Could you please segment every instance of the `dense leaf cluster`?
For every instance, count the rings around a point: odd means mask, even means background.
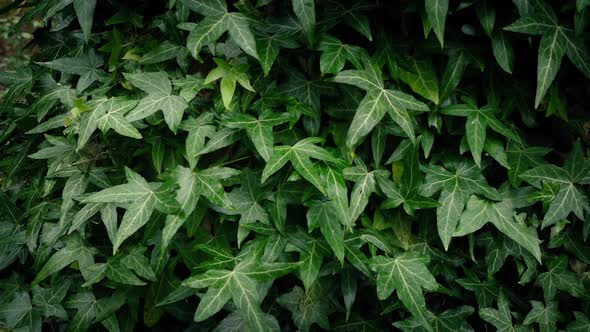
[[[166,1],[46,0],[19,2],[27,10],[19,25],[37,18],[45,23],[28,46],[32,61],[0,75],[0,83],[6,86],[0,113],[0,327],[22,331],[57,330],[131,331],[144,329],[238,331],[320,330],[359,331],[526,331],[590,331],[590,231],[588,193],[590,162],[586,157],[590,55],[585,47],[590,19],[589,1],[491,0],[332,1],[326,0],[172,0]]]

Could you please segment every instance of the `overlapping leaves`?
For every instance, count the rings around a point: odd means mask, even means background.
[[[504,331],[588,330],[588,266],[590,259],[587,186],[590,182],[583,83],[579,70],[587,77],[587,1],[518,0],[512,8],[489,1],[463,2],[424,0],[399,2],[284,0],[187,0],[128,3],[67,0],[30,3],[21,25],[40,16],[47,28],[35,32],[33,61],[0,74],[0,83],[7,86],[0,115],[3,160],[0,164],[0,327],[35,331],[46,328],[77,331],[101,328],[111,331],[166,328],[222,331],[337,330],[467,331],[493,329]],[[531,58],[537,58],[534,74],[528,67]]]

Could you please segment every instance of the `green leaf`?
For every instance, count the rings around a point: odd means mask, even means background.
[[[299,270],[302,281],[306,290],[310,290],[313,286],[317,279],[319,275],[323,259],[323,254],[320,248],[318,243],[314,241],[310,244],[308,244],[308,249],[302,252],[300,256],[301,265]]]
[[[347,60],[350,62],[358,69],[362,69],[361,58],[362,54],[362,50],[361,48],[345,44],[336,38],[328,35],[325,35],[320,42],[319,48],[322,52],[320,59],[320,71],[324,74],[329,73],[336,74],[342,71]]]
[[[277,298],[278,304],[291,312],[293,320],[298,328],[302,331],[309,331],[312,324],[316,324],[324,329],[328,329],[330,325],[327,318],[327,314],[330,309],[330,303],[325,295],[327,291],[325,284],[317,282],[310,290],[305,291],[297,285],[288,293],[286,293]],[[302,307],[301,303],[309,304]]]
[[[570,331],[583,331],[589,327],[590,327],[590,320],[587,316],[580,312],[575,311],[574,314],[576,318],[576,320],[569,323],[567,327],[569,332]]]
[[[217,41],[228,29],[228,16],[224,13],[213,16],[207,16],[192,29],[187,39],[187,46],[193,57],[200,60],[199,53],[203,46],[209,45]]]
[[[48,62],[38,62],[39,65],[60,71],[64,73],[78,75],[80,76],[76,88],[78,92],[83,91],[96,81],[102,79],[105,74],[103,70],[99,69],[104,63],[103,58],[95,54],[93,50],[83,55],[76,57],[71,57],[61,58]]]
[[[442,78],[440,88],[440,92],[438,100],[443,101],[453,93],[457,87],[460,82],[467,67],[469,63],[469,59],[467,54],[463,50],[458,52],[454,53],[450,56],[444,72]]]
[[[588,204],[588,200],[585,194],[581,193],[572,183],[566,184],[560,186],[560,190],[552,201],[544,217],[544,224],[550,225],[560,220],[567,218],[570,214],[572,212],[579,218],[583,220],[584,212],[590,210],[590,206]]]
[[[351,217],[351,222],[353,223],[360,217],[368,203],[370,195],[376,191],[376,186],[374,172],[369,172],[364,165],[355,167],[344,169],[344,177],[348,180],[356,182],[352,189],[350,201],[350,207],[349,209]]]
[[[510,311],[509,304],[503,292],[501,292],[498,298],[498,309],[486,308],[481,308],[479,311],[479,316],[484,320],[488,322],[494,326],[498,331],[515,331],[513,326],[512,319],[512,315]]]
[[[568,262],[567,257],[563,256],[553,257],[547,260],[547,271],[539,274],[536,280],[536,285],[537,285],[543,288],[545,302],[548,303],[554,299],[558,290],[567,292],[573,296],[578,297],[582,295],[584,291],[584,288],[581,281],[575,273],[567,270],[568,266]]]
[[[467,141],[471,151],[474,160],[478,167],[481,167],[481,156],[486,138],[486,124],[484,119],[478,111],[474,114],[469,116],[465,125],[466,135]]]
[[[172,43],[168,41],[163,42],[165,43],[160,44],[156,47],[143,55],[139,62],[142,64],[151,64],[163,62],[176,57],[182,48],[182,47]]]
[[[522,223],[515,221],[513,217],[515,216],[514,208],[511,203],[510,198],[498,203],[480,199],[475,196],[471,196],[468,202],[465,210],[462,214],[454,236],[461,236],[472,233],[478,230],[488,222],[493,223],[495,227],[507,236],[526,249],[540,262],[541,260],[541,254],[539,246],[539,240],[535,230]]]
[[[246,130],[256,149],[266,162],[269,160],[273,153],[274,147],[273,127],[288,121],[291,120],[291,115],[287,113],[275,113],[268,111],[262,114],[258,119],[248,115],[239,113],[232,113],[229,118],[223,123],[230,128],[242,128]]]
[[[565,46],[562,39],[560,28],[557,28],[549,34],[543,34],[539,47],[538,59],[537,82],[537,87],[535,99],[535,108],[537,108],[543,99],[549,87],[553,81],[559,69],[565,50]]]
[[[531,311],[527,315],[524,320],[524,325],[529,325],[532,323],[538,323],[540,331],[556,331],[556,322],[560,317],[556,302],[548,302],[546,306],[542,303],[537,301],[531,301],[532,307]]]
[[[74,7],[79,24],[83,31],[85,41],[88,41],[91,31],[93,21],[94,11],[96,4],[96,0],[74,0]]]
[[[514,143],[510,142],[506,151],[509,167],[508,174],[511,184],[515,187],[520,186],[522,180],[520,175],[532,167],[540,166],[543,162],[543,156],[547,154],[551,149],[540,147],[521,147]]]
[[[487,1],[483,1],[478,3],[476,9],[476,13],[483,28],[487,35],[491,36],[494,27],[496,15],[495,8]]]
[[[431,324],[429,318],[429,312],[426,305],[424,296],[422,292],[422,288],[432,291],[436,290],[438,286],[437,282],[427,268],[428,258],[417,254],[413,252],[407,252],[392,258],[381,256],[374,256],[371,260],[371,269],[377,272],[377,292],[379,300],[384,300],[391,296],[391,294],[395,289],[399,298],[404,305],[421,324],[428,330],[432,330]]]
[[[178,204],[171,196],[170,192],[161,192],[157,191],[161,184],[159,183],[148,183],[139,175],[131,170],[126,168],[128,183],[108,188],[90,195],[82,201],[88,203],[130,202],[115,236],[113,247],[113,253],[116,253],[122,243],[147,223],[152,213],[155,208],[162,209],[166,207],[162,203],[169,201]]]
[[[279,170],[289,161],[290,161],[297,172],[305,179],[317,188],[323,195],[327,194],[320,175],[320,168],[310,160],[311,158],[332,163],[338,163],[338,160],[329,152],[313,144],[322,140],[321,139],[310,137],[297,142],[294,146],[281,146],[275,147],[275,151],[267,163],[262,173],[261,183],[264,183],[268,178]]]
[[[307,35],[308,40],[311,44],[312,37],[316,22],[315,9],[315,0],[292,0],[293,11],[301,24],[303,30]]]
[[[244,15],[239,13],[229,13],[225,15],[228,17],[226,22],[228,31],[230,36],[240,47],[244,52],[248,54],[257,59],[258,59],[258,55],[256,49],[256,41],[250,29],[250,19]]]
[[[99,311],[98,303],[93,293],[89,291],[83,291],[73,295],[65,304],[66,308],[73,309],[77,309],[76,313],[70,322],[69,328],[74,331],[83,331],[89,328]]]
[[[279,54],[281,48],[293,48],[297,47],[297,43],[291,39],[291,36],[287,33],[283,33],[279,32],[272,35],[268,35],[260,37],[256,39],[257,54],[265,76],[269,74],[272,67]]]
[[[226,2],[222,0],[181,0],[182,4],[194,11],[204,16],[212,16],[226,13],[227,11]]]
[[[138,101],[122,98],[114,97],[109,99],[103,98],[89,104],[90,109],[83,114],[80,123],[77,151],[81,150],[87,143],[96,129],[99,127],[104,134],[111,128],[121,135],[138,139],[142,137],[138,130],[134,127],[124,118],[124,114],[135,107]]]
[[[14,328],[25,323],[29,319],[32,314],[33,306],[32,308],[30,297],[28,293],[24,292],[20,292],[15,295],[13,300],[11,302],[3,304],[0,308],[0,316],[3,320],[7,324],[8,328]]]
[[[144,255],[146,248],[136,247],[131,250],[131,252],[122,259],[121,262],[123,265],[133,270],[137,274],[143,278],[147,279],[151,281],[156,281],[156,276],[149,263],[149,261]]]
[[[333,210],[332,203],[313,201],[309,203],[309,209],[307,214],[308,224],[319,226],[322,233],[336,256],[342,265],[344,262],[344,234],[341,226]]]
[[[204,83],[207,84],[217,80],[221,79],[220,89],[222,97],[223,103],[227,109],[231,109],[230,105],[235,91],[236,83],[237,82],[244,88],[250,91],[255,92],[251,86],[246,72],[247,66],[241,65],[233,66],[221,59],[216,58],[215,61],[217,63],[218,67],[212,70],[207,76]]]
[[[380,123],[387,111],[382,104],[382,100],[383,92],[370,91],[360,103],[348,131],[347,138],[347,146],[352,147],[358,145],[365,136],[369,134],[376,125]]]
[[[448,0],[425,0],[425,5],[426,13],[431,24],[442,48],[444,45],[444,35],[446,18],[448,10]]]
[[[131,122],[143,119],[153,114],[158,111],[162,111],[165,120],[171,130],[176,133],[182,119],[184,112],[188,105],[184,99],[179,96],[172,95],[172,85],[166,72],[153,72],[149,73],[124,74],[125,78],[131,82],[135,86],[148,93],[131,112],[127,113],[125,117],[127,121]]]
[[[481,155],[486,139],[486,131],[488,126],[495,131],[504,136],[516,142],[520,142],[520,137],[510,128],[506,126],[496,118],[494,108],[490,106],[486,106],[479,109],[465,104],[458,104],[441,110],[442,113],[454,116],[467,116],[467,121],[465,127],[465,136],[474,160],[477,165],[481,166]]]
[[[422,187],[422,194],[428,197],[437,192],[441,191],[439,198],[440,205],[437,209],[437,225],[439,235],[446,249],[447,249],[467,200],[470,194],[475,193],[495,200],[500,198],[496,190],[488,185],[475,164],[463,162],[456,165],[454,174],[442,167],[433,165],[422,168],[426,175],[425,182]]]
[[[497,62],[504,71],[512,75],[512,70],[514,62],[514,51],[510,42],[506,37],[504,32],[500,31],[492,35],[492,47],[494,56]]]
[[[387,111],[391,117],[404,131],[412,141],[415,139],[412,119],[408,113],[408,109],[422,111],[429,111],[428,107],[411,96],[400,91],[384,89],[380,71],[374,64],[369,63],[365,65],[365,71],[351,70],[342,71],[334,77],[334,81],[340,83],[344,83],[356,86],[368,91],[366,95],[360,103],[353,119],[347,135],[347,145],[350,149],[356,147],[360,142],[382,119]]]
[[[93,254],[91,249],[86,247],[78,237],[74,236],[68,239],[65,247],[59,250],[54,254],[49,259],[41,269],[32,282],[32,286],[38,285],[41,281],[54,274],[76,261],[81,265],[86,261],[93,261]]]
[[[460,331],[471,331],[472,329],[470,325],[464,320],[474,312],[473,308],[469,306],[462,306],[456,308],[447,310],[437,315],[432,315],[433,327],[435,331],[443,331],[447,330]],[[422,326],[421,322],[414,317],[402,321],[394,322],[394,326],[404,331],[427,331],[427,329]]]
[[[215,281],[220,286],[215,288],[210,288],[201,299],[194,316],[194,321],[198,322],[203,321],[210,317],[214,314],[218,312],[230,299],[232,295],[230,289],[230,284],[231,278],[227,274]]]
[[[431,62],[423,60],[417,60],[413,58],[409,60],[407,70],[402,70],[400,74],[400,79],[410,86],[412,90],[427,99],[437,104],[439,103],[439,84],[433,64]]]

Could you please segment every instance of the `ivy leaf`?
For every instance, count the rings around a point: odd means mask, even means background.
[[[184,112],[188,105],[184,99],[178,96],[172,94],[172,85],[167,73],[163,72],[152,72],[150,73],[139,73],[133,74],[125,73],[124,76],[128,80],[135,86],[148,93],[131,112],[127,113],[125,117],[127,121],[131,122],[143,119],[153,114],[158,111],[162,111],[165,120],[171,130],[176,133],[183,116]]]
[[[447,310],[438,315],[432,315],[431,319],[434,330],[439,331],[449,330],[456,331],[471,331],[472,329],[470,325],[464,320],[474,312],[473,308],[469,306],[462,306],[454,309]],[[408,331],[427,331],[427,329],[423,327],[421,322],[416,317],[412,317],[402,321],[395,322],[394,326],[405,332]]]
[[[504,71],[512,75],[512,70],[514,62],[514,51],[512,46],[510,42],[506,37],[504,32],[500,31],[492,35],[492,47],[494,56],[497,62]]]
[[[118,228],[113,246],[113,254],[116,253],[122,243],[147,223],[154,209],[171,212],[175,212],[180,208],[178,203],[172,196],[172,191],[160,191],[162,183],[149,183],[138,174],[127,168],[125,170],[128,183],[108,188],[98,192],[94,193],[83,199],[83,203],[96,203],[127,202],[129,205]]]
[[[561,30],[557,28],[549,34],[543,34],[539,47],[538,59],[537,88],[535,99],[535,107],[538,107],[555,77],[561,64],[561,61],[565,52],[565,46],[561,38]]]
[[[443,101],[453,93],[459,84],[466,69],[469,64],[469,57],[465,51],[461,50],[462,51],[455,52],[450,55],[449,60],[442,77],[439,91],[440,93],[436,103]],[[435,74],[431,74],[432,83],[433,87],[436,82],[436,78]],[[437,87],[433,89],[439,89]]]
[[[543,288],[545,303],[548,303],[554,299],[558,290],[567,292],[575,297],[581,296],[584,292],[584,288],[581,281],[575,273],[567,270],[568,264],[567,257],[563,256],[554,257],[547,260],[547,271],[539,274],[536,280],[536,284]]]
[[[380,122],[387,112],[391,117],[403,130],[409,138],[413,141],[415,140],[414,129],[411,117],[408,112],[408,109],[420,111],[429,111],[427,106],[413,97],[398,90],[389,90],[384,88],[381,70],[375,65],[369,62],[365,64],[365,71],[353,70],[347,70],[339,72],[334,78],[335,82],[348,84],[357,86],[367,91],[367,93],[359,105],[349,129],[346,142],[348,147],[352,148],[356,147],[365,136],[370,133],[375,126]]]
[[[500,198],[496,190],[488,185],[474,163],[462,162],[455,165],[454,173],[440,166],[433,165],[421,168],[427,174],[421,190],[423,195],[429,197],[436,192],[441,191],[439,198],[440,205],[437,209],[437,222],[438,232],[445,248],[448,248],[451,239],[459,221],[459,219],[470,194],[475,193],[496,200]]]
[[[498,299],[498,309],[486,308],[481,308],[479,311],[479,316],[484,320],[496,327],[497,331],[514,331],[512,320],[512,315],[509,308],[509,304],[503,292],[500,292]]]
[[[239,128],[246,129],[247,133],[256,149],[266,162],[269,160],[273,153],[274,146],[273,127],[286,122],[292,119],[292,116],[288,113],[274,113],[270,111],[267,111],[262,113],[258,119],[246,114],[240,113],[232,113],[224,123],[228,128]]]
[[[439,84],[433,64],[431,62],[423,60],[417,60],[412,58],[409,59],[405,70],[399,67],[400,73],[400,79],[410,86],[412,90],[427,99],[437,104],[439,103]]]
[[[540,10],[525,16],[508,26],[503,30],[542,36],[540,41],[538,54],[537,85],[535,100],[535,109],[539,106],[556,75],[560,67],[563,56],[566,52],[570,59],[586,76],[590,77],[590,69],[584,62],[590,57],[585,49],[581,47],[569,28],[561,26],[556,19],[555,14],[548,6],[543,5]]]
[[[217,41],[228,29],[228,18],[225,12],[221,14],[212,16],[207,16],[192,29],[187,39],[187,46],[193,57],[198,60],[200,59],[199,54],[203,46],[209,45]]]
[[[125,113],[132,109],[137,105],[137,101],[119,97],[113,97],[111,98],[101,98],[91,102],[88,107],[91,108],[82,114],[80,124],[77,151],[81,150],[86,144],[94,132],[99,127],[104,134],[111,129],[124,136],[140,139],[142,137],[138,130],[124,118]]]
[[[79,24],[83,31],[85,41],[88,41],[89,39],[93,21],[94,11],[96,4],[96,0],[74,0],[74,7]]]
[[[486,129],[488,126],[500,134],[516,142],[520,142],[520,139],[515,132],[498,120],[494,114],[497,112],[493,107],[487,106],[479,109],[465,104],[458,104],[441,110],[442,113],[454,116],[460,116],[467,117],[467,121],[465,127],[466,133],[465,135],[474,160],[477,165],[481,167],[481,156],[486,138]]]
[[[491,36],[494,27],[496,15],[495,8],[486,1],[478,3],[476,9],[476,13],[483,28],[487,35]]]
[[[331,304],[326,296],[327,288],[325,284],[317,281],[310,290],[304,291],[301,287],[296,286],[288,293],[286,293],[277,298],[279,305],[289,310],[296,325],[302,331],[309,331],[312,324],[316,324],[324,329],[328,329],[330,325],[327,316],[331,308]],[[302,302],[310,305],[300,306]]]
[[[331,207],[334,212],[336,217],[342,225],[351,228],[353,221],[349,214],[348,195],[348,190],[344,179],[344,175],[335,168],[328,167],[322,168],[322,172],[326,171],[322,175],[325,179],[327,190],[327,195],[331,202]]]
[[[162,249],[166,249],[169,243],[174,235],[193,211],[200,197],[203,196],[212,203],[218,206],[231,209],[233,204],[227,195],[221,183],[220,182],[240,173],[232,168],[214,167],[202,170],[192,170],[178,165],[174,175],[179,188],[176,194],[176,198],[180,204],[181,211],[182,213],[174,215],[167,215],[166,222],[162,235]]]
[[[159,63],[176,57],[183,47],[170,42],[171,41],[166,41],[159,45],[142,56],[139,62],[142,64],[150,64]]]
[[[85,266],[88,262],[93,263],[93,251],[84,245],[79,237],[73,236],[67,239],[65,247],[59,250],[54,254],[49,259],[41,269],[33,281],[31,286],[35,286],[48,277],[56,273],[77,260],[80,267]]]
[[[376,191],[375,173],[368,170],[364,164],[357,165],[359,166],[344,169],[343,172],[345,179],[355,182],[355,184],[352,189],[349,209],[352,223],[358,219],[368,204],[370,195]]]
[[[584,220],[584,212],[590,209],[586,195],[576,188],[575,184],[587,184],[588,164],[582,157],[581,146],[578,141],[563,168],[547,164],[538,166],[520,174],[520,178],[540,189],[542,181],[559,186],[559,191],[552,201],[544,217],[543,224],[547,226],[551,225],[560,220],[568,217],[573,212],[580,219]]]
[[[71,281],[67,280],[50,288],[41,288],[40,286],[36,286],[32,289],[33,297],[33,303],[35,307],[40,309],[45,317],[54,317],[62,319],[67,319],[68,316],[61,303],[64,299],[71,285]]]
[[[326,195],[327,193],[323,185],[318,167],[309,159],[311,158],[337,164],[338,160],[329,152],[314,144],[323,141],[319,138],[313,137],[309,137],[298,142],[292,146],[288,146],[284,145],[275,147],[275,151],[267,163],[262,173],[261,183],[264,183],[268,178],[279,170],[289,161],[290,161],[297,172],[305,179],[317,188],[322,194]]]
[[[106,73],[103,70],[99,69],[104,63],[103,58],[95,54],[96,53],[92,50],[87,53],[78,57],[65,58],[61,58],[48,62],[37,62],[39,65],[60,71],[61,72],[80,76],[76,88],[78,92],[83,91],[96,81],[103,79]]]
[[[265,35],[256,38],[256,44],[258,57],[265,76],[269,74],[272,67],[279,54],[281,48],[296,48],[298,45],[287,32],[279,32],[271,35]]]
[[[426,13],[431,24],[442,48],[444,45],[444,35],[446,18],[449,4],[447,0],[425,0],[425,5]]]
[[[25,292],[21,292],[16,294],[11,302],[3,304],[0,308],[0,316],[10,329],[19,326],[24,326],[28,325],[29,329],[34,329],[33,324],[26,324],[30,322],[38,326],[39,330],[41,324],[40,317],[34,317],[35,312],[32,307],[29,294]]]
[[[521,147],[517,144],[511,141],[508,145],[506,152],[510,168],[508,171],[508,176],[511,183],[514,187],[519,187],[522,181],[520,177],[522,173],[523,173],[529,169],[540,165],[544,163],[543,156],[550,152],[550,149],[541,147]]]
[[[543,303],[536,301],[531,301],[532,307],[531,311],[527,315],[524,320],[523,325],[529,325],[532,323],[537,323],[540,329],[539,330],[544,332],[549,331],[556,331],[556,323],[560,317],[558,309],[556,302],[548,302],[546,307]]]
[[[222,14],[228,11],[227,10],[226,2],[222,0],[180,0],[184,5],[190,9],[202,15],[207,16],[212,16]]]
[[[235,91],[236,82],[240,84],[244,88],[250,91],[255,92],[250,84],[249,79],[246,73],[247,66],[242,65],[232,66],[223,60],[215,57],[215,61],[218,67],[212,70],[207,76],[204,83],[208,84],[221,78],[220,88],[223,102],[226,108],[230,109],[230,105]]]
[[[319,226],[322,233],[336,256],[342,265],[344,262],[344,234],[341,226],[330,202],[325,202],[313,201],[309,203],[309,209],[307,215],[308,225],[310,225],[310,230]]]
[[[428,258],[412,252],[407,252],[392,258],[381,256],[374,256],[370,262],[371,269],[377,272],[377,292],[380,300],[384,300],[388,298],[394,290],[397,290],[397,295],[404,305],[421,324],[428,330],[432,330],[431,324],[423,293],[422,288],[433,291],[437,289],[438,285],[436,281],[425,265],[429,262]]]
[[[275,318],[264,313],[260,307],[261,298],[258,292],[258,283],[264,281],[271,281],[298,268],[295,264],[272,263],[273,264],[259,263],[247,259],[237,264],[233,270],[209,270],[203,274],[191,277],[184,282],[185,286],[197,288],[208,288],[207,292],[201,300],[194,317],[195,321],[202,321],[216,313],[231,299],[252,328],[258,331],[265,331],[278,330],[278,323]]]
[[[360,47],[344,44],[336,38],[329,35],[325,35],[320,42],[319,48],[322,52],[320,59],[320,71],[324,74],[329,73],[336,74],[343,70],[346,60],[350,62],[358,69],[362,69],[362,65],[361,61],[362,51]]]
[[[300,22],[304,32],[306,33],[308,40],[311,43],[316,22],[315,11],[315,0],[292,0],[293,10],[299,21]]]
[[[590,327],[590,320],[587,316],[580,312],[575,311],[574,314],[576,318],[576,320],[569,323],[567,327],[569,331],[583,331],[588,328]]]
[[[126,256],[122,258],[121,263],[125,266],[133,270],[137,274],[143,278],[147,279],[151,281],[157,281],[156,276],[149,263],[149,261],[144,255],[145,250],[146,252],[146,247],[134,247]]]
[[[300,260],[301,265],[299,270],[301,279],[306,290],[311,289],[318,278],[324,257],[327,252],[322,247],[318,241],[312,240],[307,240],[301,249]]]
[[[541,263],[541,254],[538,237],[535,230],[528,227],[524,224],[517,222],[513,218],[515,214],[511,201],[509,199],[498,203],[480,199],[475,196],[471,196],[468,201],[466,209],[462,214],[454,236],[463,236],[474,232],[478,230],[488,222],[491,222],[499,230],[529,251]]]
[[[174,86],[178,87],[182,90],[178,94],[188,102],[192,101],[202,89],[211,89],[212,85],[204,83],[204,79],[199,75],[188,75],[183,79],[178,79],[173,81]]]
[[[200,61],[199,53],[202,47],[214,43],[228,30],[230,36],[243,51],[257,59],[258,57],[256,50],[256,41],[250,29],[250,24],[253,20],[241,13],[227,11],[226,3],[217,0],[211,1],[207,1],[201,4],[196,1],[184,1],[187,7],[205,16],[191,31],[187,40],[187,47],[193,56]]]
[[[70,328],[75,331],[87,330],[91,325],[99,310],[98,303],[93,293],[89,291],[82,291],[70,297],[65,303],[65,307],[69,309],[75,309],[77,310],[70,324]]]
[[[25,93],[29,92],[33,85],[33,73],[31,69],[22,67],[18,67],[13,71],[3,71],[0,75],[0,83],[10,87],[5,93],[3,97],[4,102],[9,105],[17,101],[18,98]]]

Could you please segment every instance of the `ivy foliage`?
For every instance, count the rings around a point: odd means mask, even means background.
[[[587,48],[590,1],[492,0],[331,1],[327,0],[180,0],[158,1],[54,0],[14,2],[27,10],[16,29],[34,19],[44,22],[28,46],[32,61],[0,75],[0,83],[5,86],[0,116],[0,326],[9,330],[128,331],[150,329],[233,331],[389,331],[528,331],[590,331],[590,207],[587,194],[590,181],[590,161],[587,157],[590,57]]]

